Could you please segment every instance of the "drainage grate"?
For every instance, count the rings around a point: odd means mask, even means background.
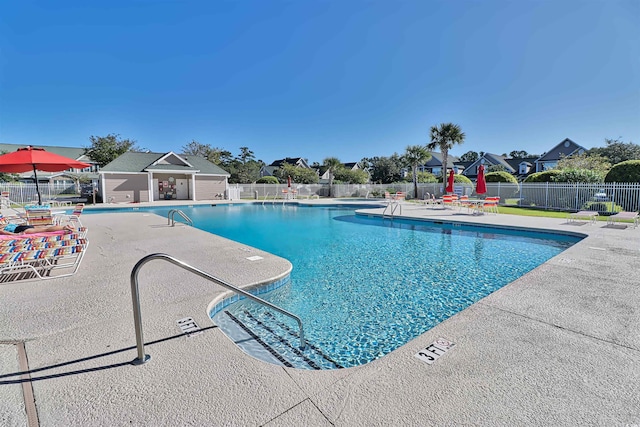
[[[193,319],[192,317],[188,317],[181,319],[177,320],[177,323],[183,333],[190,337],[191,337],[199,334],[203,332]]]

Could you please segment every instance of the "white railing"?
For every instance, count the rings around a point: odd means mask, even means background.
[[[37,201],[38,197],[35,183],[30,183],[0,182],[0,191],[9,193],[8,198],[16,203],[25,204]],[[78,197],[79,193],[79,189],[75,185],[63,184],[41,183],[38,187],[43,201],[62,196],[74,197]]]
[[[564,210],[595,210],[601,212],[611,212],[617,210],[636,211],[640,210],[640,183],[521,183],[517,184],[503,183],[487,183],[487,192],[484,196],[500,196],[500,204],[517,206]],[[291,187],[297,190],[298,198],[324,197],[351,198],[383,198],[385,192],[395,193],[400,192],[406,193],[410,199],[415,199],[413,183],[373,184],[335,184],[332,189],[326,184],[295,184]],[[230,184],[238,187],[242,199],[264,200],[268,194],[281,194],[287,188],[287,184]],[[443,194],[442,183],[419,183],[418,188],[418,199],[423,199],[427,193],[438,198]],[[455,194],[475,196],[475,184],[455,184]]]

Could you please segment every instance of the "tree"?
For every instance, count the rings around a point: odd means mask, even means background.
[[[419,183],[436,183],[439,181],[438,180],[434,174],[427,172],[418,172],[418,174],[417,179]]]
[[[355,184],[365,184],[369,181],[369,176],[367,172],[363,170],[353,170],[349,169],[342,167],[344,168],[338,168],[335,173],[335,179],[339,181],[344,183]]]
[[[447,176],[448,156],[449,149],[452,149],[455,144],[461,144],[464,142],[465,136],[458,125],[451,123],[443,123],[438,126],[431,126],[430,133],[431,142],[427,145],[427,149],[432,151],[438,148],[442,155],[442,163],[443,176]],[[446,192],[446,184],[442,191]]]
[[[534,154],[529,154],[527,151],[523,150],[514,150],[509,153],[509,157],[513,158],[514,159],[520,159],[530,157],[539,157],[538,155]]]
[[[89,156],[95,163],[102,167],[109,163],[126,152],[131,151],[141,151],[136,145],[136,140],[123,139],[122,140],[118,134],[109,134],[103,137],[95,136],[90,136],[91,146],[84,148],[85,154]]]
[[[182,153],[186,155],[197,156],[207,158],[212,149],[212,147],[208,144],[202,144],[194,140],[182,147]]]
[[[402,163],[400,157],[396,152],[391,157],[374,157],[369,159],[371,166],[371,179],[373,182],[385,184],[396,182],[401,179],[401,175]]]
[[[611,169],[611,165],[608,160],[608,159],[598,154],[590,154],[584,153],[561,158],[558,162],[556,169],[563,171],[573,171],[571,177],[572,180],[562,181],[558,182],[578,182],[573,180],[578,178],[579,174],[576,175],[575,171],[589,171],[589,173],[583,175],[590,180],[583,182],[602,182],[607,172]],[[599,175],[599,179],[593,181],[593,174]]]
[[[304,168],[292,165],[288,163],[284,163],[274,171],[274,176],[280,179],[281,183],[285,183],[290,176],[293,182],[304,184],[314,184],[318,182],[318,175],[316,170],[311,168]]]
[[[323,164],[327,169],[329,173],[329,180],[330,192],[334,192],[331,187],[333,185],[334,175],[337,169],[343,166],[341,162],[338,158],[334,157],[328,157],[323,160]]]
[[[613,165],[628,160],[640,160],[640,145],[630,142],[625,144],[620,137],[616,139],[605,139],[606,147],[597,147],[590,149],[587,153],[590,155],[597,154],[606,157]]]
[[[238,157],[243,164],[248,162],[246,161],[254,160],[255,158],[254,153],[247,147],[240,147],[240,151],[241,151],[240,155]]]
[[[460,161],[469,162],[473,162],[477,161],[480,157],[479,153],[474,151],[469,151],[465,153],[460,157]]]
[[[229,166],[234,160],[231,152],[215,147],[209,151],[206,157],[209,161],[224,168]]]
[[[413,197],[418,199],[418,192],[417,179],[418,167],[428,161],[432,157],[428,150],[424,146],[415,145],[413,146],[407,146],[403,159],[406,165],[410,166],[412,169],[412,175],[414,187],[414,193]]]

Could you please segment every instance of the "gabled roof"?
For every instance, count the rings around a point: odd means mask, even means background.
[[[37,145],[33,145],[34,148],[41,148],[49,152],[85,162],[93,162],[90,158],[85,155],[85,148],[70,147],[50,146]],[[15,144],[0,144],[0,152],[11,152],[15,151],[19,148],[23,148],[27,145]]]
[[[309,166],[305,160],[305,159],[300,157],[292,158],[287,157],[287,158],[276,160],[269,165],[270,166],[278,167],[282,166],[282,164],[286,163],[291,165],[296,166],[307,168],[309,168]]]
[[[157,171],[196,172],[200,174],[230,176],[226,171],[204,158],[196,156],[179,156],[172,152],[165,153],[141,152],[126,152],[103,167],[100,172],[125,172],[132,173],[136,172]]]
[[[556,161],[561,159],[561,158],[569,156],[580,150],[586,151],[586,149],[568,138],[566,138],[546,153],[541,156],[536,160],[537,162],[546,161]]]
[[[509,163],[505,157],[500,155],[490,153],[486,153],[474,162],[466,169],[470,176],[476,176],[476,169],[480,164],[484,164],[485,166],[498,165],[503,166],[507,172],[513,173],[516,172],[517,168],[515,168]]]
[[[442,154],[435,152],[431,152],[432,157],[423,165],[429,167],[442,167]],[[449,153],[447,160],[447,168],[453,168],[455,163],[459,162],[459,158],[450,154]]]

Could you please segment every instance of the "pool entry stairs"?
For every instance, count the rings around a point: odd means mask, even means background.
[[[250,301],[262,310],[260,314],[254,315],[247,309],[240,308],[233,314],[227,309],[213,317],[220,328],[246,352],[260,359],[289,367],[308,369],[335,369],[344,367],[325,354],[319,348],[305,340],[302,322],[299,317],[275,305],[171,256],[159,252],[143,257],[134,267],[131,273],[131,290],[137,348],[137,357],[131,363],[135,365],[145,364],[151,360],[151,356],[145,353],[138,275],[141,268],[147,263],[154,260],[163,260],[219,285]],[[297,326],[288,326],[286,321],[293,325],[292,319]],[[181,211],[175,210],[171,213],[178,213]],[[220,314],[225,315],[221,320]]]
[[[344,367],[334,360],[315,345],[307,341],[305,348],[300,349],[300,338],[295,326],[288,325],[287,319],[279,319],[277,315],[265,310],[257,312],[241,307],[232,311],[227,309],[214,315],[214,321],[243,351],[262,360],[288,367],[317,370],[324,369],[339,369]]]

